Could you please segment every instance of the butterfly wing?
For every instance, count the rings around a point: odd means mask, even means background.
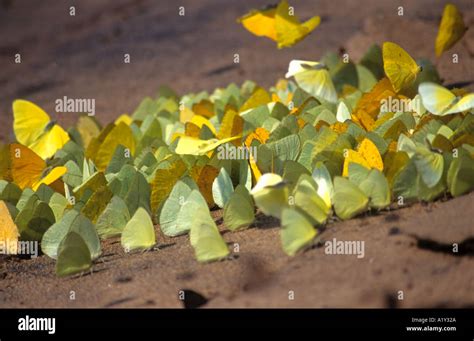
[[[403,89],[413,84],[419,71],[419,68],[415,61],[408,53],[397,44],[390,42],[385,42],[383,45],[383,52],[384,70],[392,85],[395,91],[399,92]]]
[[[55,124],[51,129],[45,132],[36,140],[29,147],[41,157],[41,158],[46,159],[51,157],[69,141],[69,135],[65,132],[63,128]]]
[[[321,22],[321,18],[319,16],[315,16],[302,23],[301,25],[306,31],[307,32],[306,35],[312,32],[314,29],[318,27]]]
[[[277,34],[275,28],[275,18],[276,8],[272,8],[268,9],[260,10],[255,10],[237,20],[250,32],[257,36],[262,36],[267,37],[275,41],[277,40]]]
[[[322,67],[322,64],[315,62],[296,60],[292,60],[289,65],[289,69],[286,75],[286,78],[293,76],[300,87],[304,90],[312,95],[320,97],[330,102],[337,103],[337,93],[328,70]]]
[[[7,206],[4,201],[0,201],[0,242],[4,244],[4,250],[7,245],[9,250],[7,250],[9,254],[17,254],[17,244],[19,236],[19,232],[17,227],[13,221]]]
[[[282,1],[277,7],[275,17],[275,27],[277,38],[278,48],[290,47],[303,39],[317,27],[320,23],[320,17],[316,16],[301,24],[295,15],[290,15],[289,10],[289,6],[286,1]]]
[[[30,147],[45,131],[46,128],[50,121],[49,115],[38,106],[31,102],[24,100],[15,100],[13,103],[14,127],[14,131],[17,141],[22,144]]]
[[[216,225],[210,214],[209,210],[202,206],[202,209],[195,212],[196,213],[190,229],[190,242],[194,249],[196,257],[199,262],[209,262],[225,258],[229,254],[229,250]]]
[[[433,114],[438,115],[444,115],[454,102],[456,100],[456,96],[452,92],[445,88],[437,84],[427,82],[419,85],[418,91],[421,97],[423,105],[427,110]]]
[[[356,185],[346,178],[336,176],[334,179],[334,210],[338,217],[344,220],[349,219],[365,211],[368,207],[369,199],[366,194],[359,189]]]
[[[364,138],[364,139],[360,144],[357,150],[360,154],[367,162],[369,168],[373,168],[377,169],[381,171],[383,170],[383,163],[382,158],[378,149],[374,143],[368,138]]]
[[[336,118],[338,121],[339,122],[344,122],[351,119],[351,113],[350,113],[348,108],[344,102],[342,101],[341,101],[338,106],[337,111]]]
[[[66,236],[61,242],[58,249],[58,257],[56,267],[56,274],[61,277],[68,276],[88,270],[92,264],[91,253],[84,239],[78,233],[71,231]]]
[[[312,175],[313,178],[317,184],[318,188],[317,189],[317,193],[323,200],[328,208],[328,210],[331,206],[331,199],[333,195],[333,186],[331,176],[327,168],[323,163],[319,161],[315,166]]]
[[[223,219],[226,226],[229,230],[233,231],[246,228],[253,222],[255,218],[254,209],[254,205],[252,200],[247,190],[243,185],[239,185],[225,206],[224,209]]]
[[[241,138],[241,136],[238,136],[227,138],[220,140],[216,139],[202,140],[186,136],[181,136],[178,142],[175,152],[178,154],[203,155],[207,154],[207,153],[212,151],[222,144]]]
[[[451,4],[447,4],[444,9],[443,14],[438,32],[435,43],[435,48],[436,56],[440,56],[443,52],[449,49],[460,40],[463,36],[467,29],[464,23],[462,15],[455,5]]]
[[[466,111],[471,110],[474,108],[474,92],[463,97],[454,105],[447,111],[443,114],[445,115],[462,112]]]
[[[121,238],[121,244],[126,251],[127,252],[138,250],[146,250],[152,248],[156,243],[156,238],[153,224],[151,219],[147,211],[143,208],[139,207],[135,213],[132,218],[127,224],[123,230]]]
[[[27,147],[19,144],[10,144],[11,175],[14,183],[18,185],[22,189],[29,188],[33,188],[35,184],[37,184],[41,177],[42,173],[46,166],[46,163],[37,154]]]
[[[56,167],[51,170],[46,176],[39,181],[34,184],[33,185],[32,189],[36,191],[42,184],[49,185],[53,184],[53,183],[61,178],[67,172],[67,168],[62,166],[60,167]]]
[[[280,233],[281,241],[284,250],[288,255],[293,256],[300,250],[312,242],[317,233],[317,232],[308,220],[300,213],[296,209],[284,208],[282,215],[282,228]]]
[[[355,163],[365,167],[365,168],[370,169],[370,165],[362,154],[357,151],[351,150],[347,150],[347,154],[344,160],[343,171],[343,176],[348,176],[349,174],[349,166],[351,163]]]

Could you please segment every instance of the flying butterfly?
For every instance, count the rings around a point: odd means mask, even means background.
[[[281,1],[278,5],[268,6],[260,10],[253,10],[249,13],[238,19],[237,22],[241,23],[250,32],[257,36],[263,36],[271,39],[277,42],[278,48],[291,47],[303,39],[315,29],[319,25],[321,20],[319,16],[315,16],[304,22],[300,23],[298,19],[293,13],[293,8],[289,6],[288,1]]]
[[[451,4],[447,4],[444,9],[438,32],[435,43],[435,48],[436,56],[439,57],[444,52],[448,50],[458,42],[463,36],[467,30],[467,28],[464,23],[463,18],[461,13],[455,5]]]

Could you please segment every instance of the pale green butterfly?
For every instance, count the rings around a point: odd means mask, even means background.
[[[256,205],[265,215],[269,215],[280,219],[282,209],[288,206],[288,188],[282,177],[277,174],[271,173],[266,173],[260,177],[257,183],[250,193],[252,194]]]
[[[474,188],[474,159],[467,153],[461,153],[458,157],[453,159],[450,165],[447,176],[448,187],[451,194],[455,197],[459,196],[468,192]]]
[[[131,219],[122,231],[121,240],[121,244],[125,251],[128,252],[136,250],[147,250],[152,248],[156,243],[156,238],[153,224],[149,214],[143,207],[139,207]]]
[[[293,195],[294,199],[294,203],[314,225],[320,225],[325,223],[328,217],[330,210],[330,206],[327,206],[323,199],[317,194],[317,186],[312,177],[306,174],[302,174],[299,179],[294,189]]]
[[[317,231],[305,217],[295,209],[291,208],[284,208],[282,214],[282,228],[280,233],[283,249],[288,255],[293,256],[300,250],[312,242],[312,241],[317,234]]]
[[[208,210],[203,208],[195,212],[192,221],[190,233],[190,242],[194,249],[196,258],[200,262],[209,262],[223,259],[229,255],[229,250]]]
[[[234,190],[231,178],[224,167],[222,167],[218,175],[214,180],[212,186],[212,192],[214,201],[219,208],[223,208],[227,202],[230,198]]]
[[[289,65],[289,69],[285,76],[287,78],[294,77],[298,85],[304,90],[310,94],[324,99],[325,100],[333,103],[337,101],[337,93],[329,72],[324,64],[312,61],[296,60],[292,60]]]
[[[349,219],[367,210],[369,199],[365,193],[359,189],[357,185],[356,185],[346,178],[338,176],[334,178],[334,210],[338,217],[344,220]]]
[[[108,204],[97,220],[96,225],[96,229],[101,239],[106,239],[112,237],[119,236],[122,232],[130,218],[130,214],[127,206],[124,200],[118,196],[114,196]]]
[[[224,208],[224,214],[223,216],[225,225],[229,230],[233,231],[246,228],[251,225],[255,218],[253,201],[248,191],[243,185],[239,185],[235,190],[226,204]]]
[[[382,172],[376,169],[372,169],[370,170],[361,165],[352,162],[349,166],[349,180],[358,186],[369,198],[369,207],[377,209],[381,209],[387,207],[390,203],[391,200],[389,184],[386,178]]]
[[[429,82],[426,82],[419,85],[418,90],[422,100],[423,106],[429,111],[435,115],[442,116],[467,111],[474,109],[474,93],[468,94],[462,97],[458,97],[449,90],[438,84]]]
[[[87,270],[91,267],[92,263],[90,251],[85,241],[78,233],[71,231],[66,236],[59,245],[58,252],[58,257],[56,265],[56,274],[61,277],[67,276],[82,272]]]

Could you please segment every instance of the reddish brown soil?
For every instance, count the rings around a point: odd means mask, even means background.
[[[426,56],[434,60],[433,43],[444,1],[292,1],[303,18],[315,12],[323,17],[323,23],[312,35],[292,49],[276,50],[272,42],[253,37],[235,23],[235,18],[251,8],[265,5],[265,1],[180,1],[186,9],[186,17],[179,17],[175,1],[85,0],[77,4],[75,17],[68,16],[68,6],[57,1],[45,0],[36,9],[27,1],[14,0],[8,9],[0,8],[0,118],[0,140],[11,140],[11,102],[16,98],[31,99],[52,113],[54,109],[54,99],[63,97],[96,99],[98,119],[104,123],[125,112],[131,112],[143,97],[155,94],[159,84],[170,84],[179,92],[196,92],[252,79],[267,87],[284,75],[290,59],[317,59],[327,51],[344,47],[356,61],[371,43],[391,40],[399,43],[416,57]],[[233,245],[237,242],[241,251],[230,260],[209,264],[197,264],[187,237],[166,238],[159,232],[159,250],[139,254],[125,255],[117,241],[108,241],[103,245],[104,255],[94,268],[94,273],[60,280],[54,275],[54,261],[44,256],[31,260],[4,257],[0,259],[0,307],[180,307],[179,289],[192,289],[208,299],[208,307],[474,307],[474,224],[472,218],[474,192],[460,198],[365,216],[345,222],[332,222],[320,235],[320,244],[293,258],[287,257],[280,248],[278,221],[260,217],[254,228],[238,233],[224,233],[225,240]],[[447,83],[473,81],[474,29],[451,51],[459,54],[460,64],[452,64],[448,53],[438,61],[440,73]],[[365,258],[347,255],[326,255],[321,242],[332,240],[365,240]],[[455,1],[464,12],[466,21],[471,27],[474,22],[474,9],[470,0]],[[13,64],[13,54],[22,53],[22,64]],[[123,53],[131,53],[132,64],[123,64]],[[236,68],[232,63],[234,53],[240,53],[240,64]],[[75,117],[59,117],[64,125],[74,122]],[[404,17],[397,16],[397,6],[404,5]],[[453,243],[459,243],[460,253],[451,252]],[[75,291],[75,300],[70,300],[71,291]],[[403,291],[403,300],[398,300],[399,291]],[[287,299],[291,290],[295,300]]]

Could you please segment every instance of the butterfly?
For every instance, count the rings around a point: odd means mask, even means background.
[[[284,250],[288,255],[293,256],[300,250],[312,242],[317,234],[317,231],[305,217],[302,213],[295,209],[289,208],[283,208],[281,225],[282,223],[282,228],[280,234],[282,245]]]
[[[333,103],[337,102],[337,93],[329,72],[324,64],[319,62],[299,60],[292,60],[289,65],[289,69],[285,76],[287,78],[294,77],[298,85],[304,90],[310,94],[324,99],[325,100]]]
[[[367,210],[369,202],[369,197],[355,184],[348,179],[343,177],[336,176],[334,179],[334,210],[338,217],[344,220],[349,219]]]
[[[383,173],[377,169],[368,169],[361,165],[356,163],[351,163],[349,166],[349,175],[348,177],[351,182],[357,185],[362,192],[369,198],[369,207],[377,209],[381,209],[387,207],[391,202],[389,183]]]
[[[351,120],[351,114],[346,104],[342,101],[338,104],[336,117],[337,121],[343,123],[348,120]]]
[[[263,36],[271,39],[277,42],[278,48],[291,47],[303,39],[315,29],[319,25],[321,20],[319,16],[315,16],[304,22],[300,23],[298,19],[293,13],[293,8],[289,6],[288,1],[282,1],[276,6],[269,6],[260,10],[253,10],[237,20],[240,23],[249,31],[257,36]]]
[[[285,182],[280,175],[272,173],[266,173],[261,176],[256,184],[250,192],[254,200],[256,205],[264,214],[273,216],[277,218],[281,218],[282,208],[288,206],[288,200],[289,192]]]
[[[14,183],[18,185],[21,189],[30,188],[36,191],[41,184],[50,185],[54,186],[56,181],[61,179],[61,178],[67,171],[66,167],[61,166],[50,169],[44,160],[32,150],[23,145],[14,143],[9,146],[10,151],[9,168],[11,177]],[[62,186],[58,186],[59,192],[62,192]]]
[[[216,224],[210,214],[209,210],[204,206],[200,205],[200,209],[194,210],[194,214],[192,220],[190,231],[190,242],[195,252],[196,257],[199,262],[210,262],[226,258],[229,254],[229,250],[226,243],[220,234]],[[196,205],[190,202],[184,205]],[[192,212],[193,210],[189,210],[187,211]]]
[[[224,211],[223,215],[224,223],[229,230],[233,231],[249,227],[255,218],[254,211],[254,204],[252,199],[246,187],[242,185],[238,185],[228,201],[224,207]]]
[[[347,154],[344,160],[343,172],[343,176],[347,176],[349,173],[349,163],[356,163],[361,165],[369,169],[374,168],[379,170],[383,170],[383,163],[382,158],[375,144],[368,138],[364,138],[358,147],[356,151],[352,150],[347,150]]]
[[[30,148],[43,159],[50,158],[69,141],[69,137],[65,130],[50,119],[49,115],[38,106],[31,102],[24,100],[15,100],[13,103],[14,127],[14,132],[18,142]]]
[[[147,250],[152,248],[156,243],[156,237],[154,227],[150,216],[144,208],[139,207],[131,219],[122,231],[121,240],[121,244],[127,253],[128,252],[138,250]]]
[[[394,89],[397,93],[413,84],[417,76],[421,69],[414,60],[405,50],[395,43],[389,42],[385,42],[382,49],[384,68],[385,73],[389,79]]]
[[[207,140],[203,140],[187,136],[180,136],[175,151],[177,154],[200,155],[205,155],[211,152],[215,149],[221,145],[234,140],[241,138],[241,136],[237,136],[226,138],[221,140],[214,138]]]
[[[467,29],[463,21],[462,15],[455,5],[451,4],[447,4],[444,9],[441,21],[435,43],[435,48],[436,56],[438,57],[444,52],[448,50],[462,38]]]
[[[41,241],[41,248],[42,252],[51,258],[59,260],[63,248],[62,245],[71,233],[75,233],[79,235],[80,239],[85,243],[88,251],[86,257],[95,260],[101,255],[101,246],[99,237],[95,226],[90,220],[75,209],[69,209],[62,217],[62,218],[48,228],[43,235]],[[72,255],[68,252],[69,256],[65,258],[66,262],[71,260]],[[77,251],[75,246],[71,252],[76,254]],[[75,256],[80,257],[80,254],[85,255],[81,252]],[[73,242],[77,246],[81,243]],[[81,245],[81,249],[85,250]]]
[[[89,269],[92,265],[92,261],[90,251],[86,243],[80,234],[71,230],[61,242],[58,248],[58,254],[56,266],[56,274],[60,277],[64,277],[83,272]]]
[[[325,223],[330,212],[331,204],[328,204],[326,200],[318,194],[317,190],[320,189],[318,184],[313,177],[307,174],[303,173],[299,178],[293,190],[293,202],[297,209],[304,214],[311,223],[311,225],[321,225]],[[320,192],[324,195],[327,191],[322,183]]]
[[[0,201],[0,243],[3,243],[4,245],[3,249],[9,254],[16,254],[18,250],[18,244],[19,232],[17,227],[13,221],[7,206],[4,201]]]
[[[449,90],[438,84],[426,82],[419,85],[418,90],[424,107],[430,112],[435,115],[441,116],[472,110],[474,107],[474,93],[470,93],[462,97],[458,97]]]

